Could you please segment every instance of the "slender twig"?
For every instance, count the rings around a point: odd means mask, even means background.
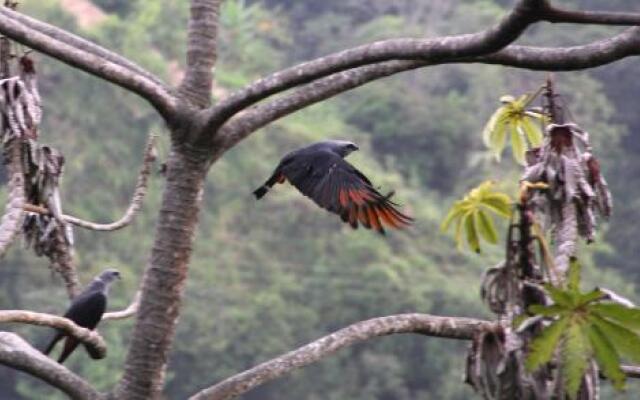
[[[114,320],[119,320],[129,318],[133,316],[137,313],[139,307],[141,292],[137,291],[132,301],[128,307],[122,310],[118,311],[108,312],[104,314],[101,321]]]
[[[114,231],[127,226],[132,222],[141,208],[148,189],[148,181],[152,171],[153,164],[156,158],[155,153],[155,143],[157,139],[157,135],[151,134],[144,151],[143,164],[138,174],[138,178],[132,199],[127,209],[122,217],[118,220],[114,222],[105,224],[96,223],[88,221],[69,215],[63,215],[62,218],[65,222],[87,229],[97,231]],[[42,214],[50,214],[50,209],[41,206],[30,204],[24,204],[24,211],[34,212]]]

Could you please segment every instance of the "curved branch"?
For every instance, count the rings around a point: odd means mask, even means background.
[[[69,215],[62,215],[63,221],[84,228],[96,231],[114,231],[127,226],[131,223],[141,208],[148,189],[148,181],[152,171],[153,164],[156,158],[154,146],[158,136],[151,134],[145,148],[143,162],[138,178],[132,199],[128,208],[120,219],[114,222],[106,224],[101,224],[88,221]],[[50,210],[43,207],[25,203],[24,208],[26,211],[35,212],[42,214],[49,214]]]
[[[258,386],[278,378],[294,370],[315,362],[343,348],[366,340],[385,335],[405,333],[413,333],[436,337],[469,340],[479,331],[494,329],[499,325],[488,321],[469,318],[443,317],[421,314],[402,314],[392,316],[380,317],[356,323],[306,345],[225,380],[192,396],[189,400],[225,400],[234,398],[247,392]]]
[[[176,110],[176,98],[164,88],[148,78],[127,68],[99,56],[72,46],[49,36],[37,30],[33,29],[4,13],[0,13],[0,32],[15,41],[39,51],[67,64],[120,86],[142,97],[151,103],[162,115],[169,116]]]
[[[137,291],[130,305],[126,308],[122,310],[118,311],[108,312],[103,315],[101,321],[126,319],[133,316],[138,312],[139,307],[141,292]]]
[[[570,11],[551,7],[546,0],[521,0],[508,15],[492,28],[473,34],[468,34],[429,39],[394,39],[375,42],[339,52],[280,71],[261,79],[232,94],[217,105],[201,115],[206,120],[205,127],[206,131],[213,132],[236,113],[272,95],[292,88],[339,72],[368,64],[373,64],[393,60],[417,60],[433,63],[442,63],[452,59],[478,56],[495,52],[514,42],[530,24],[541,21],[592,24],[623,25],[640,25],[640,13],[615,13]]]
[[[16,334],[8,332],[0,332],[0,363],[9,367],[23,371],[41,379],[64,392],[72,399],[93,399],[98,400],[105,397],[83,379],[66,368],[62,365],[47,357],[37,350]]]
[[[188,30],[187,63],[184,77],[179,87],[179,92],[199,107],[208,107],[211,103],[213,69],[217,56],[217,35],[220,7],[222,0],[191,0]]]
[[[0,222],[0,258],[2,258],[21,229],[24,216],[23,207],[25,200],[25,195],[24,178],[21,151],[21,144],[19,139],[15,138],[5,145],[6,150],[5,159],[7,166],[8,178],[8,196],[5,211]]]
[[[124,57],[83,38],[59,28],[15,11],[7,7],[0,7],[0,15],[4,15],[17,21],[28,27],[59,41],[79,49],[103,58],[121,66],[148,79],[161,86],[166,86],[160,78],[133,62]]]
[[[232,94],[215,106],[203,113],[201,117],[205,120],[205,132],[213,132],[229,118],[241,110],[274,94],[317,79],[346,70],[368,64],[377,63],[395,59],[410,59],[433,60],[444,58],[458,58],[491,53],[500,49],[517,39],[528,26],[537,20],[538,11],[544,6],[545,2],[540,0],[519,0],[516,6],[495,26],[476,33],[428,39],[403,38],[378,41],[338,52],[279,71],[259,80]]]
[[[473,63],[496,64],[526,69],[560,71],[584,69],[606,64],[630,56],[640,54],[640,28],[631,28],[618,35],[586,45],[563,48],[549,48],[511,45],[496,53],[486,56],[448,59],[437,62],[413,61],[393,61],[361,67],[335,74],[303,86],[279,98],[252,107],[232,118],[221,128],[218,139],[220,147],[227,149],[233,146],[256,130],[284,116],[328,98],[386,76],[427,66],[449,63]]]
[[[22,310],[0,310],[0,323],[19,323],[50,327],[62,330],[66,333],[76,338],[91,348],[98,358],[103,358],[106,356],[107,348],[105,343],[101,336],[96,332],[79,326],[72,321],[66,318],[53,315]]]

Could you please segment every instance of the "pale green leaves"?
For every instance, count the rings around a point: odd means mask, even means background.
[[[483,130],[483,140],[485,144],[499,161],[506,144],[508,134],[510,136],[512,153],[516,161],[521,164],[525,164],[525,153],[530,148],[541,146],[543,139],[543,133],[540,125],[544,122],[545,118],[541,113],[526,109],[537,96],[537,93],[532,95],[528,94],[523,95],[516,99],[512,96],[503,96],[499,99],[503,105],[494,112]]]
[[[492,213],[504,218],[511,218],[511,200],[508,195],[494,190],[494,182],[486,181],[470,191],[462,200],[455,202],[440,227],[443,232],[447,231],[451,225],[455,225],[455,239],[459,249],[463,244],[463,234],[465,234],[467,243],[472,250],[479,253],[481,249],[480,244],[481,240],[494,244],[498,243],[498,235],[492,215]]]
[[[566,290],[548,285],[544,287],[555,304],[549,306],[535,305],[529,308],[530,312],[553,320],[531,344],[526,366],[530,372],[551,361],[558,348],[558,363],[561,368],[566,389],[570,398],[576,398],[582,379],[591,359],[595,359],[602,373],[619,389],[624,387],[625,376],[620,367],[620,358],[624,357],[633,362],[640,362],[640,309],[616,303],[603,303],[607,298],[607,294],[599,289],[584,293],[579,290],[580,266],[576,261],[571,263]]]

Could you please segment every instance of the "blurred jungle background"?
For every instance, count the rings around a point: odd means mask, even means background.
[[[407,312],[463,316],[490,316],[478,297],[481,272],[499,261],[503,246],[485,246],[482,256],[456,249],[451,236],[440,233],[439,226],[452,201],[485,179],[501,181],[501,189],[514,194],[521,169],[507,156],[499,165],[482,146],[481,130],[503,94],[534,92],[543,82],[545,74],[481,65],[448,65],[428,68],[379,81],[274,123],[238,146],[213,167],[206,184],[205,201],[175,346],[171,358],[167,393],[170,398],[185,398],[194,391],[353,322],[371,317]],[[215,93],[218,97],[271,71],[340,49],[380,38],[440,35],[471,32],[493,24],[513,2],[506,0],[261,0],[226,0],[223,9]],[[107,222],[118,218],[129,203],[148,132],[166,133],[160,120],[146,103],[127,93],[38,54],[40,86],[45,109],[41,141],[59,147],[67,157],[62,186],[64,211],[86,219]],[[632,59],[589,71],[556,74],[557,85],[575,121],[590,132],[614,196],[614,216],[601,232],[596,243],[579,250],[589,284],[610,287],[638,302],[640,214],[640,130],[638,60]],[[465,343],[417,336],[396,336],[371,341],[340,352],[320,363],[265,386],[243,398],[264,400],[469,399],[474,393],[462,382]],[[396,189],[396,198],[417,221],[413,229],[382,236],[344,226],[289,187],[281,186],[259,203],[251,195],[285,152],[326,137],[352,140],[361,146],[349,159],[385,190]],[[120,52],[174,83],[181,78],[188,2],[153,0],[22,0],[19,10],[80,34]],[[126,306],[134,293],[150,249],[163,178],[156,173],[143,212],[130,227],[117,232],[99,233],[76,229],[76,257],[84,283],[106,265],[120,268],[125,279],[113,289],[111,310]],[[5,309],[26,309],[61,314],[68,303],[61,281],[47,269],[47,262],[16,246],[0,264],[0,306]],[[108,358],[94,363],[80,350],[69,359],[68,366],[104,389],[118,380],[132,320],[106,322],[100,329],[109,344]],[[554,46],[586,43],[609,34],[617,28],[539,25],[529,29],[522,42]],[[24,375],[2,368],[0,372],[0,399],[57,399],[62,395]],[[640,11],[636,0],[579,0],[562,2],[567,6]],[[38,347],[52,334],[48,329],[14,327]],[[605,385],[602,399],[637,399],[632,385],[626,393],[615,394]],[[159,147],[161,158],[166,155],[166,134]]]

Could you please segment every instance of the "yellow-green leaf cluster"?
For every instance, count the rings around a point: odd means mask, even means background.
[[[479,253],[481,249],[480,243],[481,239],[495,245],[498,241],[498,235],[492,215],[497,215],[504,218],[510,218],[512,201],[508,195],[494,190],[494,181],[485,181],[467,194],[462,200],[456,201],[442,223],[441,228],[443,232],[447,231],[451,225],[455,225],[455,239],[459,249],[463,244],[463,231],[466,236],[467,243],[472,250]]]
[[[573,399],[577,396],[581,381],[591,359],[595,359],[602,372],[618,390],[624,388],[625,376],[620,367],[621,358],[625,358],[632,362],[640,362],[640,309],[621,304],[603,301],[607,300],[607,294],[598,289],[584,293],[579,290],[580,266],[576,261],[571,264],[566,288],[559,288],[549,285],[545,287],[554,304],[549,306],[535,305],[528,308],[531,313],[550,318],[554,321],[542,331],[532,342],[526,362],[526,366],[529,371],[534,371],[550,361],[555,354],[559,354],[563,380],[569,397]]]
[[[500,100],[503,105],[495,111],[483,129],[483,141],[499,161],[506,144],[508,134],[510,136],[512,152],[515,160],[521,164],[525,164],[525,154],[527,149],[540,146],[543,140],[543,135],[540,124],[545,121],[544,115],[538,112],[532,111],[527,108],[538,94],[526,94],[516,98],[508,95],[500,97]]]

